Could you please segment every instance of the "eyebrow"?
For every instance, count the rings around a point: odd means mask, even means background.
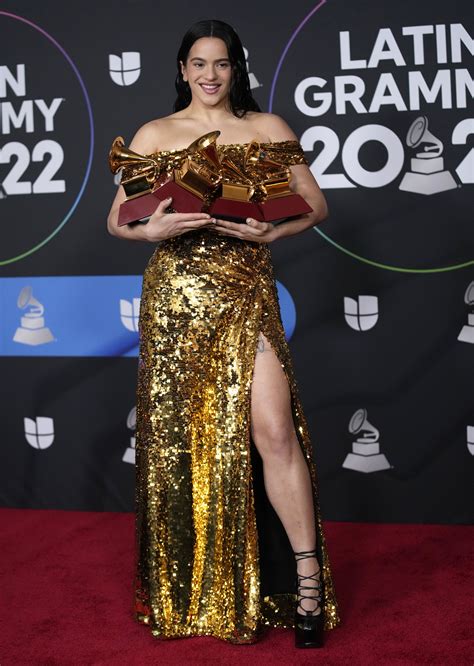
[[[218,62],[225,61],[230,62],[229,58],[220,58],[218,59],[217,59],[213,62]],[[205,62],[205,59],[200,57],[194,57],[190,59],[192,60],[191,61],[199,60]]]

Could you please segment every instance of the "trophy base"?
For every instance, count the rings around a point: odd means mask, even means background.
[[[173,181],[169,181],[157,187],[154,191],[147,193],[126,201],[121,204],[119,211],[118,226],[140,222],[147,222],[150,216],[154,213],[160,202],[169,197],[173,199],[170,205],[176,212],[189,213],[202,211],[203,203],[202,199],[185,189]]]
[[[28,315],[30,316],[26,315],[21,317],[21,329],[34,330],[45,329],[45,321],[44,317],[39,317]]]
[[[35,329],[27,329],[19,327],[16,331],[13,340],[16,342],[28,345],[35,346],[47,343],[54,341],[54,337],[49,328]]]
[[[439,171],[441,172],[427,174],[423,173],[407,172],[404,176],[399,186],[400,190],[419,194],[430,195],[458,188],[456,182],[449,171]]]
[[[458,341],[474,344],[474,326],[470,325],[464,325],[460,332],[458,336]]]
[[[250,217],[259,221],[269,222],[302,215],[311,212],[313,210],[299,194],[292,194],[284,196],[272,198],[260,203],[227,199],[223,197],[217,198],[210,206],[209,213],[214,217],[228,220],[240,223],[245,223],[246,218]]]
[[[123,462],[131,464],[135,464],[136,460],[136,449],[130,446],[126,450],[122,458]]]
[[[372,472],[390,469],[391,467],[385,455],[384,454],[368,455],[359,455],[352,453],[348,453],[342,467],[345,468],[367,473]]]

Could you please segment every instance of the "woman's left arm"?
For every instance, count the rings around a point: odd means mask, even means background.
[[[326,200],[309,167],[305,164],[297,164],[290,167],[292,175],[290,183],[291,190],[302,196],[313,210],[309,213],[288,220],[276,225],[269,222],[260,222],[252,218],[248,218],[245,225],[217,219],[216,232],[258,242],[271,242],[278,239],[297,234],[317,224],[328,217],[328,208]],[[258,114],[266,133],[270,135],[272,142],[276,141],[297,140],[296,135],[282,118],[274,114]]]
[[[291,166],[292,177],[290,184],[291,190],[302,196],[314,211],[278,224],[274,228],[274,240],[297,234],[319,223],[328,217],[328,208],[326,200],[311,171],[307,165],[303,164]]]

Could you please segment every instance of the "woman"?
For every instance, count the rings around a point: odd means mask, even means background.
[[[135,611],[137,620],[149,625],[154,636],[164,638],[210,635],[236,643],[255,642],[262,626],[294,626],[297,647],[321,647],[324,631],[340,623],[320,515],[317,483],[308,431],[298,395],[280,315],[268,243],[306,230],[327,216],[326,202],[309,169],[296,136],[280,117],[261,112],[251,94],[242,44],[232,28],[219,20],[196,22],[185,35],[178,54],[177,97],[172,115],[148,122],[138,130],[129,147],[138,153],[158,156],[164,166],[179,166],[187,156],[186,147],[208,131],[220,130],[219,157],[229,157],[241,167],[247,144],[256,139],[272,159],[291,166],[293,189],[304,197],[314,212],[275,225],[248,218],[244,224],[214,218],[204,213],[181,214],[173,211],[171,200],[162,201],[147,223],[117,227],[118,210],[126,195],[120,187],[108,217],[108,232],[120,238],[158,243],[144,273],[140,318],[140,346],[137,397],[136,490],[137,571],[135,585]],[[261,457],[266,494],[288,537],[273,553],[258,545],[251,453],[252,441]],[[261,591],[260,560],[279,558],[280,572]],[[260,516],[259,531],[265,532],[273,510],[267,505]],[[297,572],[297,591],[284,580],[291,568]]]

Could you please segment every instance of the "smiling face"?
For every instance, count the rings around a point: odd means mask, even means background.
[[[188,82],[191,90],[193,101],[198,100],[207,106],[218,106],[227,100],[230,89],[232,74],[232,70],[225,42],[219,38],[213,37],[204,37],[195,41],[189,52],[186,63],[180,63],[184,81]]]

